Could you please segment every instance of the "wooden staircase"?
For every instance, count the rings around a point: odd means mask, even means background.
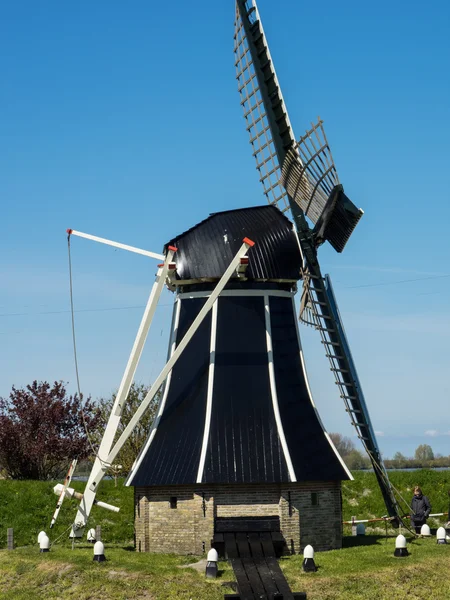
[[[215,533],[213,541],[213,545],[220,554],[229,560],[237,580],[238,594],[225,594],[223,599],[248,600],[283,600],[306,599],[306,592],[296,593],[292,592],[278,563],[276,556],[280,554],[280,549],[286,545],[281,532],[257,532],[245,531],[243,532],[235,532]]]

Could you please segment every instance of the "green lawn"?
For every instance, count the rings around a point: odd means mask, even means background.
[[[107,563],[94,563],[92,547],[83,540],[78,542],[72,552],[68,531],[79,503],[65,500],[55,529],[49,530],[48,526],[58,498],[52,492],[53,483],[9,481],[0,480],[0,549],[0,599],[22,600],[36,598],[89,600],[164,599],[222,600],[225,593],[232,593],[232,589],[221,584],[235,580],[228,563],[220,563],[220,578],[215,581],[206,581],[203,573],[178,567],[196,561],[200,558],[136,553],[133,549],[133,490],[120,484],[116,488],[113,481],[102,481],[98,498],[122,508],[117,514],[94,507],[89,526],[101,525],[106,548]],[[281,565],[294,591],[307,591],[309,600],[450,600],[450,545],[437,545],[434,538],[409,540],[410,557],[403,559],[393,558],[395,536],[388,538],[381,535],[361,538],[345,537],[343,550],[315,554],[318,573],[306,574],[301,571],[302,556],[281,559]],[[343,482],[343,503],[344,519],[380,516],[386,512],[373,473],[356,472],[354,482]],[[392,473],[391,478],[395,486],[409,499],[414,485],[419,483],[430,497],[434,513],[448,510],[447,490],[450,486],[448,472],[416,471]],[[39,530],[45,530],[54,544],[50,553],[40,554],[37,542]],[[5,551],[7,527],[13,527],[17,549],[11,552]],[[74,486],[81,491],[85,485],[76,481]],[[350,527],[343,530],[350,534]]]
[[[176,556],[135,553],[132,548],[106,547],[107,562],[103,563],[94,562],[92,548],[83,543],[76,546],[74,551],[64,546],[54,546],[50,553],[40,554],[37,546],[17,549],[11,552],[0,550],[0,600],[27,600],[31,598],[93,600],[116,600],[139,599],[222,600],[225,593],[233,593],[226,583],[234,580],[232,571],[226,562],[220,564],[220,577],[215,581],[206,580],[203,573],[190,568],[178,568],[199,559]],[[408,545],[411,555],[405,559],[393,558],[394,538],[373,537],[345,538],[345,547],[341,550],[316,554],[317,573],[306,574],[301,571],[302,556],[283,558],[280,562],[293,591],[307,591],[309,600],[450,600],[450,545],[437,545],[435,538],[411,540]]]

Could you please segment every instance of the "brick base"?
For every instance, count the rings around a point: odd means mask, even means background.
[[[341,482],[303,482],[290,484],[218,485],[200,485],[152,487],[135,487],[135,528],[136,550],[143,552],[156,552],[200,555],[209,549],[214,532],[215,517],[251,517],[278,516],[283,534],[290,553],[300,553],[309,543],[318,551],[342,548]]]

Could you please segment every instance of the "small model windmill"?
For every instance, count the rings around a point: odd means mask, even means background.
[[[285,211],[290,211],[296,226],[303,258],[303,288],[300,312],[301,321],[314,326],[319,332],[341,396],[356,432],[371,460],[390,516],[400,518],[400,511],[385,469],[345,333],[329,277],[321,274],[317,251],[319,246],[327,240],[338,253],[342,251],[363,214],[346,195],[340,182],[323,126],[323,121],[319,119],[303,137],[296,141],[272,60],[255,0],[236,0],[235,41],[235,62],[239,92],[256,164],[267,201]]]

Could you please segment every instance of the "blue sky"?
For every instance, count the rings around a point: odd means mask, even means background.
[[[34,380],[64,380],[75,391],[69,306],[66,227],[73,228],[159,252],[168,239],[216,211],[264,203],[240,109],[233,64],[234,0],[211,3],[173,1],[169,3],[99,1],[72,4],[24,1],[0,5],[0,155],[1,159],[0,284],[0,395],[7,396],[13,384],[20,387]],[[449,380],[450,288],[449,246],[450,192],[447,182],[450,127],[450,4],[440,0],[425,5],[416,1],[369,4],[354,1],[310,3],[288,0],[278,3],[261,0],[258,4],[295,133],[299,138],[318,114],[322,117],[345,191],[366,213],[342,255],[323,247],[320,254],[323,271],[330,272],[380,446],[387,457],[398,450],[410,456],[419,443],[429,443],[437,453],[450,454]],[[75,238],[73,252],[76,319],[82,389],[96,397],[109,395],[119,384],[155,272],[154,261]],[[315,399],[328,430],[353,435],[315,331],[302,329],[307,365]],[[137,378],[149,384],[164,363],[173,297],[167,291],[162,298]]]

